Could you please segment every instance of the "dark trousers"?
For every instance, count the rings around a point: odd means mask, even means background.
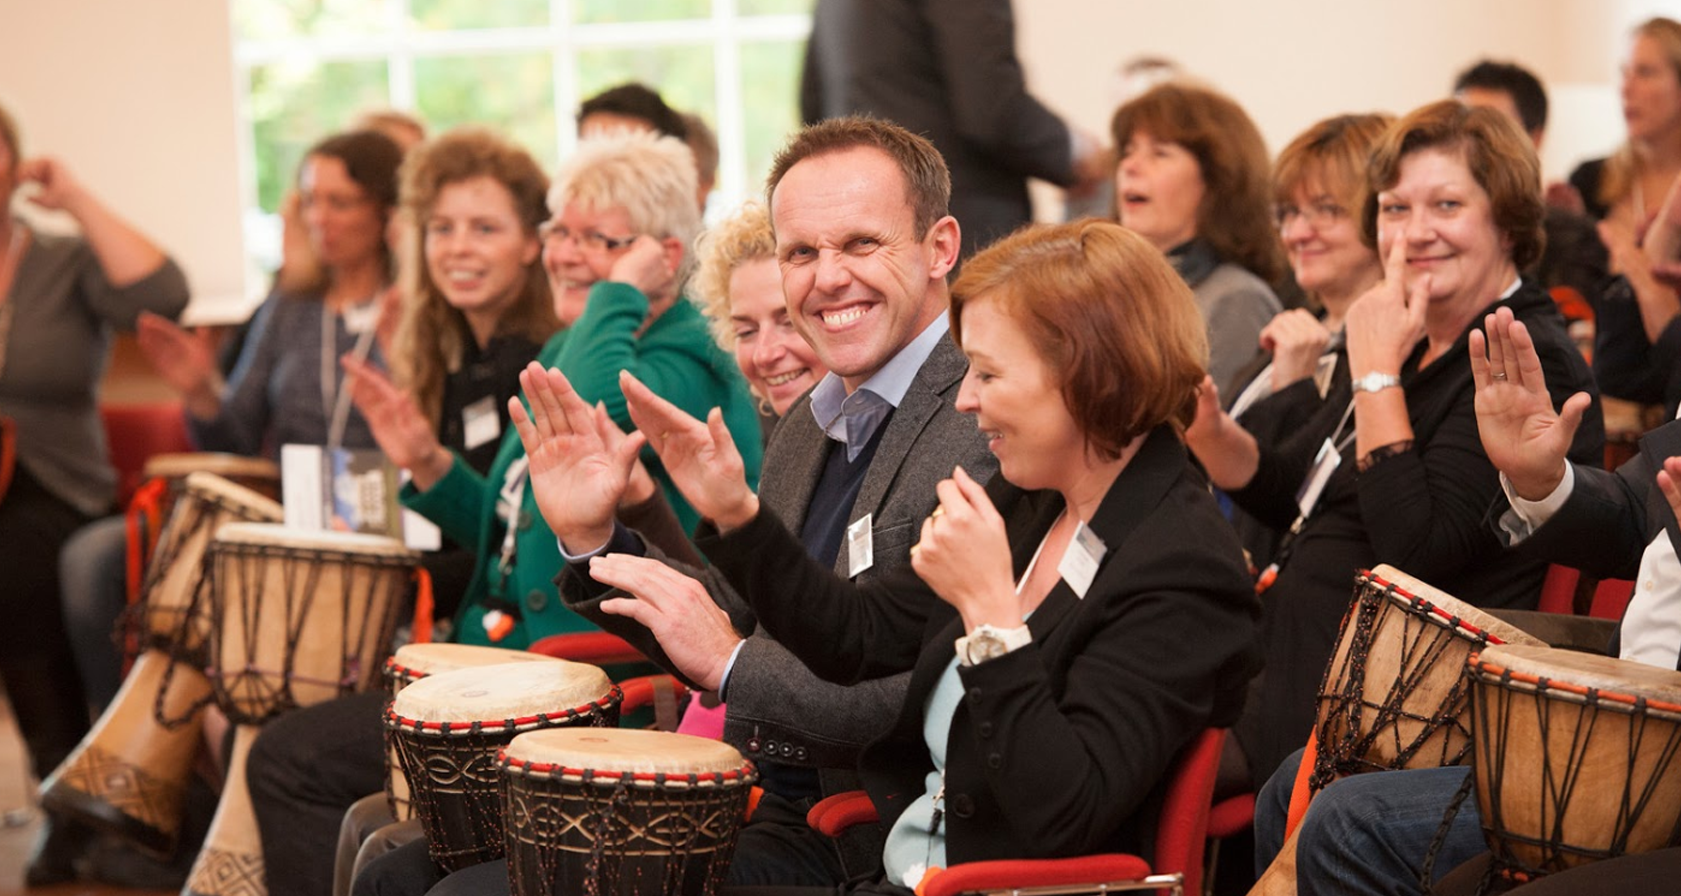
[[[351,696],[286,713],[265,726],[253,746],[247,765],[248,784],[259,829],[270,896],[318,896],[332,892],[337,840],[344,813],[358,799],[381,790],[385,785],[384,738],[380,715],[388,695],[380,691]]]
[[[0,676],[24,738],[35,775],[45,777],[57,767],[89,729],[88,708],[62,611],[58,558],[64,542],[90,518],[44,489],[20,464],[0,506],[0,611],[7,620],[0,628]]]
[[[1510,888],[1499,882],[1489,892],[1508,893],[1512,896],[1575,896],[1585,894],[1648,894],[1674,892],[1677,880],[1681,878],[1681,846],[1594,862],[1562,872],[1548,875],[1526,885]],[[1440,881],[1433,892],[1445,896],[1476,893],[1487,869],[1489,855],[1485,854],[1460,866]]]

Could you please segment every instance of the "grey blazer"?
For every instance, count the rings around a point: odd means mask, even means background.
[[[805,767],[852,770],[862,748],[890,728],[905,697],[905,674],[847,687],[819,679],[759,627],[747,603],[714,570],[683,569],[703,582],[740,631],[749,633],[727,681],[725,739],[749,757]],[[922,522],[938,503],[934,487],[960,464],[978,481],[988,481],[998,468],[972,418],[958,412],[953,404],[968,363],[947,335],[936,345],[886,426],[849,518],[852,522],[871,514],[874,564],[855,579],[865,583],[907,563]],[[783,520],[802,521],[826,459],[829,441],[812,417],[808,396],[792,407],[779,424],[764,457],[760,500]],[[627,640],[669,669],[670,664],[649,631],[630,620],[599,612],[599,602],[614,594],[600,595],[576,565],[568,565],[557,580],[562,598],[577,612]],[[834,572],[844,577],[849,567],[849,551],[843,541]],[[646,553],[682,569],[649,545]]]

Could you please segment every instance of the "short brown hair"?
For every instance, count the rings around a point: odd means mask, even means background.
[[[1195,415],[1197,388],[1206,373],[1209,351],[1204,322],[1189,288],[1157,249],[1143,238],[1113,222],[1089,219],[1069,223],[1023,228],[967,260],[952,290],[950,315],[952,336],[961,348],[964,305],[981,297],[995,298],[1037,350],[1049,370],[1061,376],[1061,395],[1091,450],[1105,460],[1117,458],[1130,441],[1167,422],[1182,432]]]
[[[1144,131],[1156,140],[1178,144],[1195,157],[1206,189],[1197,213],[1197,236],[1208,243],[1222,260],[1238,264],[1270,283],[1280,283],[1284,272],[1282,249],[1276,234],[1272,214],[1270,164],[1264,140],[1254,122],[1233,99],[1210,89],[1180,81],[1160,84],[1118,108],[1112,120],[1111,130],[1117,151],[1123,150],[1136,131]]]
[[[1410,154],[1427,149],[1461,153],[1472,178],[1490,199],[1494,224],[1509,242],[1511,260],[1520,271],[1536,263],[1545,247],[1544,223],[1545,211],[1541,190],[1540,166],[1532,143],[1516,122],[1494,109],[1467,106],[1449,98],[1418,108],[1390,126],[1373,150],[1368,171],[1368,192],[1361,218],[1362,239],[1370,246],[1377,247],[1378,194],[1393,187],[1399,181],[1401,164]]]
[[[1351,215],[1357,215],[1363,210],[1367,182],[1366,171],[1371,150],[1394,120],[1393,116],[1381,113],[1339,115],[1318,122],[1299,135],[1279,153],[1273,170],[1273,189],[1275,202],[1283,204],[1292,202],[1294,192],[1311,182],[1316,182],[1325,193],[1333,198]]]
[[[445,375],[460,368],[468,341],[473,338],[463,313],[448,304],[423,261],[426,221],[445,186],[483,176],[491,179],[509,191],[522,234],[535,240],[538,228],[546,218],[548,179],[530,153],[490,129],[463,126],[419,145],[409,155],[401,170],[402,207],[410,222],[404,233],[408,244],[402,278],[405,298],[393,360],[400,381],[412,389],[421,408],[436,422],[441,412]],[[540,346],[560,328],[540,254],[526,268],[522,291],[498,321],[497,335],[516,335]]]
[[[951,183],[949,171],[941,154],[928,140],[890,122],[870,117],[852,116],[825,120],[801,129],[776,155],[767,181],[766,200],[774,208],[774,193],[781,180],[794,165],[808,158],[864,147],[880,150],[894,161],[905,181],[908,201],[912,204],[917,238],[925,237],[933,224],[949,214]]]

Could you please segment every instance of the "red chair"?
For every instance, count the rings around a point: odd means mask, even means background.
[[[1208,729],[1199,734],[1181,753],[1170,772],[1171,778],[1158,821],[1153,863],[1131,854],[1105,854],[1059,859],[982,861],[953,866],[930,878],[921,890],[922,896],[954,896],[961,893],[998,890],[1027,893],[1040,889],[1084,885],[1109,891],[1166,889],[1176,894],[1201,892],[1204,852],[1209,831],[1213,789],[1226,733],[1225,729]],[[808,825],[832,837],[853,824],[878,821],[878,816],[866,793],[854,791],[823,799],[808,812]],[[1252,818],[1253,799],[1249,803]]]
[[[553,635],[542,638],[531,644],[528,649],[532,652],[573,661],[601,665],[646,662],[646,657],[626,641],[607,632],[595,631]]]
[[[1630,580],[1604,579],[1597,584],[1591,603],[1588,615],[1594,618],[1614,620],[1621,620],[1632,595],[1635,583]]]
[[[1540,596],[1536,609],[1541,612],[1564,614],[1575,614],[1575,596],[1580,578],[1580,571],[1574,568],[1557,564],[1550,564],[1543,582]]]
[[[175,401],[149,404],[103,405],[100,411],[106,434],[110,459],[118,474],[118,498],[120,505],[126,507],[135,490],[141,483],[145,463],[152,455],[193,451],[194,447],[187,429],[182,405]]]

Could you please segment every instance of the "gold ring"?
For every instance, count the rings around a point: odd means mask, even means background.
[[[938,518],[942,515],[944,510],[943,505],[936,507],[930,516],[930,519]]]

